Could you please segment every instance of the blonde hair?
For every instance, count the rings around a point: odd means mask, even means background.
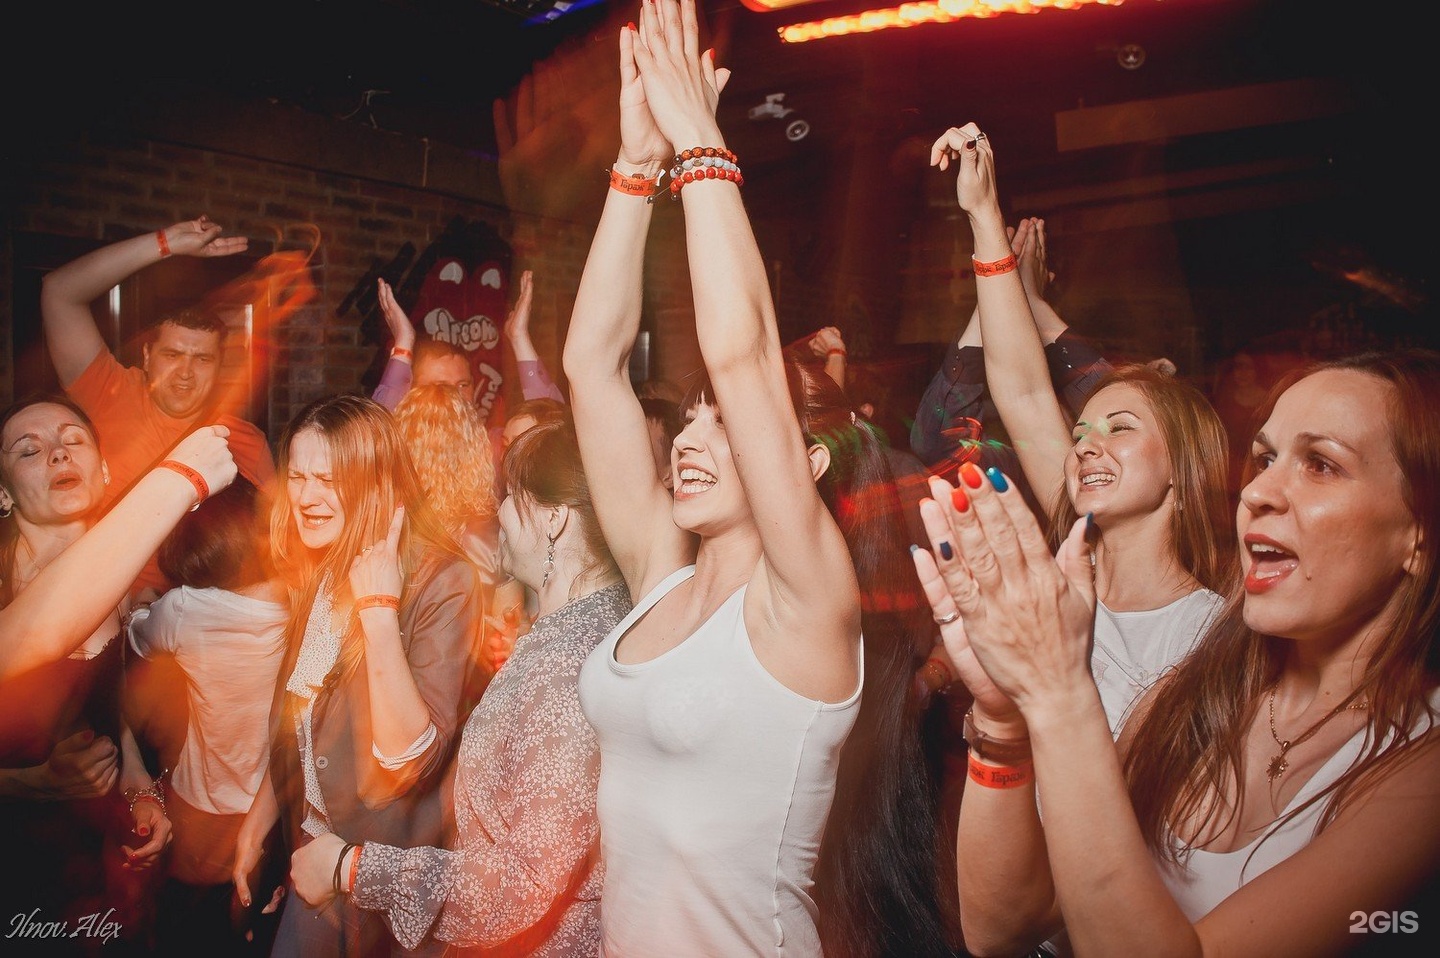
[[[489,519],[498,512],[493,451],[484,420],[476,407],[456,387],[443,384],[429,384],[411,388],[396,406],[395,416],[414,463],[420,484],[442,522],[453,530],[469,519]]]

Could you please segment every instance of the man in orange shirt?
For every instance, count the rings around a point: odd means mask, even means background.
[[[189,309],[163,318],[151,328],[151,339],[143,347],[143,368],[123,367],[107,348],[88,304],[134,273],[171,255],[224,256],[244,251],[249,243],[244,237],[221,237],[222,228],[203,217],[105,246],[52,271],[44,279],[41,302],[46,344],[64,389],[94,421],[111,476],[107,504],[114,501],[185,436],[198,427],[218,422],[229,427],[228,442],[241,474],[262,490],[272,491],[275,473],[267,436],[256,426],[219,408],[214,393],[222,355],[223,326],[217,317]],[[136,582],[136,591],[148,587],[161,592],[168,586],[153,560]]]

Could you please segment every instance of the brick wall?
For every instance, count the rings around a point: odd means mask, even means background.
[[[387,339],[381,323],[344,304],[347,296],[408,244],[421,252],[457,221],[489,225],[513,250],[512,276],[527,268],[536,271],[536,296],[531,331],[551,375],[563,383],[559,355],[598,207],[573,220],[508,212],[497,190],[492,158],[436,154],[445,148],[336,121],[286,112],[278,131],[271,116],[242,117],[223,135],[181,130],[185,118],[173,114],[132,124],[138,130],[91,132],[35,150],[18,172],[0,256],[0,373],[6,394],[13,390],[15,332],[25,324],[39,326],[34,304],[15,302],[13,236],[22,233],[100,245],[206,213],[230,233],[250,237],[252,252],[314,249],[305,270],[318,295],[272,329],[268,421],[259,423],[274,440],[297,408],[320,395],[368,389]],[[647,306],[651,312],[689,307],[678,208],[656,215]],[[595,198],[604,198],[602,181],[596,179]],[[317,149],[328,137],[335,149]],[[345,172],[363,167],[365,177]],[[445,177],[445,163],[458,173]]]

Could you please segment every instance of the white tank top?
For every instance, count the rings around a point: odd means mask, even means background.
[[[1320,818],[1331,801],[1327,798],[1310,806],[1272,834],[1268,832],[1242,848],[1224,854],[1193,849],[1185,866],[1175,866],[1156,857],[1161,876],[1177,903],[1192,922],[1199,920],[1246,883],[1302,850],[1311,841]],[[1367,726],[1358,731],[1325,762],[1300,789],[1287,806],[1286,814],[1339,779],[1360,757],[1371,729]],[[1420,736],[1433,726],[1440,711],[1440,689],[1430,695],[1430,716],[1422,716],[1413,735]]]
[[[579,678],[580,705],[596,732],[602,757],[597,806],[606,874],[601,903],[601,955],[607,958],[756,955],[820,956],[812,889],[814,867],[834,792],[839,753],[859,710],[860,688],[843,702],[830,704],[804,698],[775,679],[755,656],[743,619],[744,586],[683,642],[645,664],[618,664],[613,652],[624,633],[674,587],[694,575],[693,565],[673,573],[648,593],[586,659]]]

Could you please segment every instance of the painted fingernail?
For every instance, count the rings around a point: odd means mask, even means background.
[[[965,144],[965,149],[969,151],[973,151],[976,147],[976,141],[972,139],[973,140],[967,140]]]
[[[636,24],[632,21],[627,23],[628,29],[633,32],[637,30]]]
[[[950,560],[953,558],[953,550],[948,541],[941,541],[938,545],[939,550],[943,559]]]
[[[242,905],[247,908],[251,906],[251,900],[248,898],[243,898],[241,901]]]
[[[979,468],[973,463],[967,462],[961,467],[960,474],[962,479],[970,488],[975,489],[980,488],[984,480],[983,476]]]
[[[951,494],[952,505],[958,513],[964,513],[968,511],[970,504],[969,498],[963,488],[955,488]]]
[[[137,836],[144,837],[148,836],[149,832],[149,828],[145,826],[141,826],[136,829]]]
[[[708,57],[713,59],[715,53],[714,48],[708,48],[702,55],[702,57]]]
[[[909,551],[912,556],[918,551],[920,547],[913,543],[909,545]]]
[[[997,492],[1002,493],[1008,490],[1009,485],[1002,472],[996,467],[991,467],[985,471],[993,486]]]
[[[1086,517],[1086,523],[1084,535],[1084,539],[1087,544],[1093,545],[1098,537],[1098,529],[1094,519],[1093,512],[1087,512]]]

